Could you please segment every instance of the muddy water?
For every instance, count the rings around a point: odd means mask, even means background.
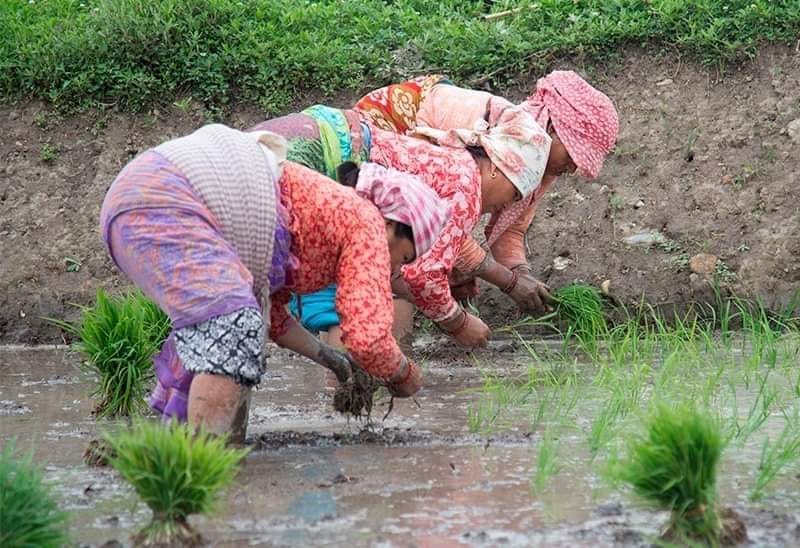
[[[602,403],[590,386],[582,392],[573,427],[561,436],[560,460],[564,467],[543,492],[533,493],[530,483],[535,471],[540,432],[530,434],[523,420],[489,436],[469,434],[466,409],[480,397],[473,389],[480,385],[474,358],[463,356],[453,359],[436,356],[425,360],[427,385],[417,401],[397,401],[389,418],[380,424],[386,401],[377,406],[375,433],[359,434],[361,427],[331,413],[332,385],[323,370],[276,351],[267,378],[255,395],[249,438],[256,448],[248,457],[234,487],[228,491],[213,517],[193,520],[208,541],[215,546],[531,546],[645,546],[662,528],[668,516],[643,508],[627,494],[611,490],[601,478],[602,462],[591,462],[586,441],[593,414]],[[86,442],[107,426],[90,418],[89,384],[75,368],[77,357],[59,349],[0,349],[0,440],[17,437],[20,448],[31,448],[54,485],[61,504],[72,512],[72,537],[84,545],[99,545],[113,538],[128,544],[130,534],[147,522],[150,511],[134,502],[136,497],[110,470],[86,468],[80,458]],[[746,498],[759,457],[759,444],[755,441],[728,451],[719,483],[722,498],[744,516],[752,543],[762,546],[797,545],[800,541],[798,521],[800,482],[792,473],[784,477],[760,504],[749,503]],[[522,354],[502,341],[480,359],[490,359],[498,372],[507,374],[526,361]]]

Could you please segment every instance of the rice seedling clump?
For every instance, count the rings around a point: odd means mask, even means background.
[[[558,320],[567,327],[567,336],[573,335],[588,349],[592,350],[596,349],[597,341],[607,334],[608,329],[604,312],[602,295],[598,289],[586,284],[575,283],[561,288],[555,291],[552,296],[556,304],[555,311]]]
[[[12,440],[6,443],[0,455],[0,546],[7,548],[38,547],[44,548],[66,546],[68,542],[66,527],[67,514],[59,510],[48,488],[42,481],[41,473],[33,466],[31,454],[19,459],[14,457],[16,443]]]
[[[105,437],[114,452],[109,462],[132,487],[153,512],[153,518],[150,524],[132,539],[137,546],[197,546],[201,541],[199,534],[194,531],[187,521],[188,515],[208,513],[213,509],[218,493],[232,482],[237,473],[239,463],[249,451],[225,447],[227,439],[196,431],[190,426],[173,422],[166,425],[144,421],[135,423],[131,428]]]
[[[92,394],[96,401],[95,414],[99,417],[135,416],[147,411],[145,395],[154,377],[152,358],[159,350],[170,330],[169,318],[150,300],[138,291],[115,297],[110,296],[100,289],[94,306],[82,308],[82,317],[74,324],[56,320],[52,322],[79,338],[75,347],[85,358],[81,369],[97,377],[97,384]]]
[[[718,420],[688,404],[673,406],[661,403],[656,405],[652,414],[646,421],[644,432],[630,440],[625,458],[614,467],[614,475],[632,487],[635,493],[660,508],[671,511],[670,525],[664,536],[667,541],[698,542],[713,545],[735,540],[744,534],[743,523],[736,523],[735,514],[718,506],[716,492],[718,466],[724,446],[722,430]]]

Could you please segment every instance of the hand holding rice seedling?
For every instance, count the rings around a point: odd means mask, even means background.
[[[150,524],[132,539],[137,546],[194,546],[200,544],[200,537],[187,522],[188,515],[211,512],[218,493],[232,482],[238,472],[238,465],[249,450],[226,448],[226,438],[213,436],[204,432],[196,432],[190,426],[173,422],[166,425],[152,422],[138,422],[132,428],[105,437],[115,454],[109,462],[133,487],[139,496],[152,510],[153,518]]]

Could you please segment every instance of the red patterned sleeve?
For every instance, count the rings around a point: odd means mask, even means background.
[[[377,162],[418,176],[442,198],[446,200],[450,208],[449,217],[433,247],[425,254],[402,269],[403,276],[409,286],[413,301],[426,317],[438,322],[449,318],[459,308],[450,291],[449,278],[462,246],[469,238],[480,214],[480,176],[475,163],[470,154],[466,151],[433,146],[425,141],[374,130],[373,135],[372,159]]]
[[[401,366],[403,355],[392,333],[394,310],[390,282],[390,260],[383,220],[372,205],[364,201],[364,205],[347,226],[340,226],[340,230],[350,235],[340,253],[336,277],[337,286],[336,297],[336,307],[339,312],[343,343],[350,353],[366,372],[383,379],[387,379],[396,373]]]
[[[269,333],[270,339],[274,341],[283,336],[296,321],[289,313],[286,308],[291,296],[288,290],[281,290],[270,297],[270,308],[269,312],[270,322]]]

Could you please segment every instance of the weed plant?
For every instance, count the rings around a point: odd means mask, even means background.
[[[6,442],[0,454],[0,546],[7,548],[25,548],[29,547],[46,548],[58,548],[68,544],[66,529],[67,514],[59,510],[50,490],[43,482],[40,471],[33,465],[31,454],[18,459],[14,454],[16,446],[14,439]]]
[[[187,522],[188,515],[210,513],[221,489],[232,483],[238,471],[238,465],[248,451],[226,447],[226,438],[195,431],[190,425],[173,422],[168,424],[140,421],[133,424],[132,428],[107,435],[106,439],[115,454],[109,462],[131,486],[153,512],[153,518],[150,524],[133,539],[137,546],[174,546],[199,544],[200,538]]]
[[[680,404],[674,407],[661,403],[655,405],[652,413],[646,421],[644,432],[633,437],[628,443],[626,455],[612,467],[613,473],[616,478],[630,485],[636,494],[659,508],[671,511],[671,519],[667,537],[684,542],[699,542],[717,546],[722,532],[722,523],[718,515],[716,493],[717,468],[724,446],[719,420],[688,404]]]
[[[117,417],[136,416],[146,411],[145,394],[154,377],[152,358],[159,350],[170,330],[169,318],[154,303],[138,291],[113,297],[100,289],[93,307],[82,307],[81,317],[75,324],[57,320],[49,320],[77,338],[74,346],[84,357],[82,369],[97,378],[97,385],[92,394],[96,401],[95,413],[99,417]]]
[[[488,3],[471,0],[386,2],[382,0],[351,0],[344,2],[297,2],[293,0],[168,0],[157,2],[114,0],[99,2],[5,0],[0,6],[0,96],[31,96],[70,106],[112,102],[119,108],[134,109],[189,96],[215,111],[236,99],[252,100],[268,111],[280,110],[304,93],[362,88],[368,83],[395,81],[432,71],[443,71],[460,83],[475,86],[491,78],[497,82],[521,72],[541,73],[557,56],[578,54],[608,63],[610,53],[629,43],[654,45],[653,55],[689,54],[707,63],[723,63],[753,56],[761,41],[795,42],[800,15],[794,0],[729,0],[609,2],[605,0],[543,3],[507,17],[485,21]],[[502,1],[493,11],[507,9]]]

